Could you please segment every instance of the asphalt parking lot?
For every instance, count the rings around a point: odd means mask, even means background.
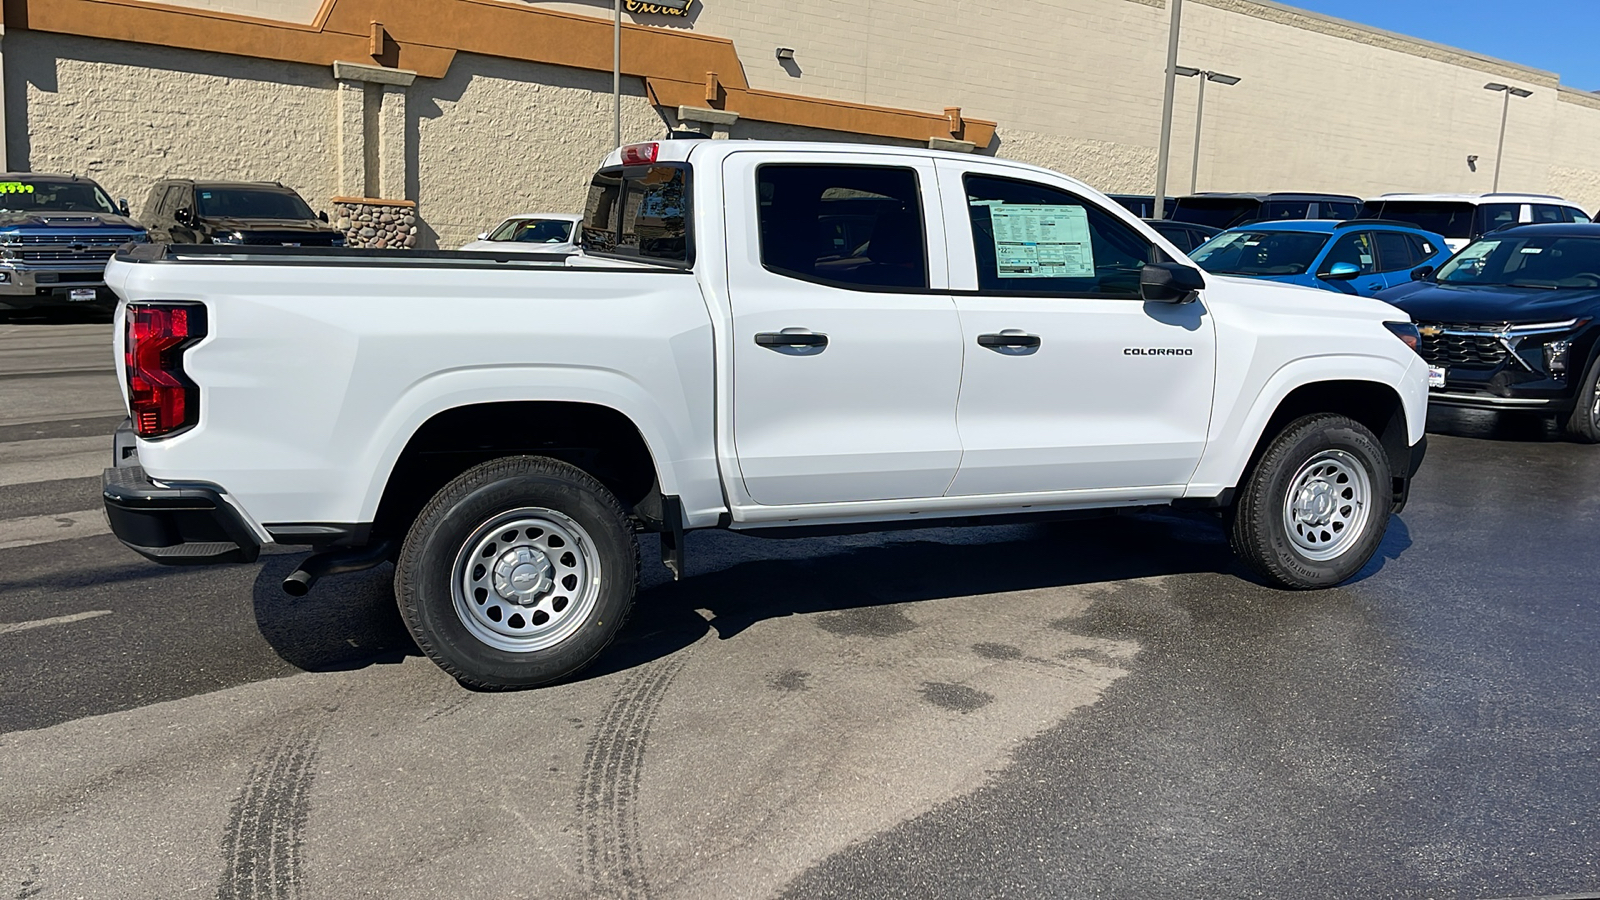
[[[1375,561],[1347,587],[1295,595],[1252,584],[1230,558],[1217,520],[1201,513],[1152,512],[1087,522],[780,541],[711,533],[691,536],[685,582],[651,565],[633,619],[599,664],[571,683],[512,695],[467,692],[417,654],[394,611],[390,568],[325,580],[301,600],[277,589],[299,556],[273,553],[255,565],[182,570],[150,566],[117,543],[98,514],[98,476],[120,408],[105,325],[0,321],[0,897],[293,898],[1195,897],[1532,897],[1600,893],[1600,604],[1595,586],[1600,449],[1564,442],[1543,422],[1435,412],[1429,461]]]

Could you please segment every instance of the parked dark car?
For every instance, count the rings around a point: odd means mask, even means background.
[[[295,191],[275,182],[216,182],[175,179],[160,181],[150,192],[143,214],[152,241],[179,244],[203,244],[207,243],[304,246],[344,246],[344,234],[327,223],[326,214],[315,213]]]
[[[1271,193],[1204,193],[1178,198],[1172,210],[1166,217],[1170,220],[1204,225],[1222,230],[1251,222],[1291,219],[1329,219],[1340,220],[1356,218],[1361,207],[1361,199],[1353,196],[1332,194],[1275,192]]]
[[[1554,414],[1567,433],[1586,443],[1600,442],[1600,264],[1600,224],[1549,224],[1507,227],[1475,241],[1432,272],[1425,266],[1413,273],[1415,281],[1376,294],[1410,314],[1420,330],[1420,352],[1430,367],[1430,402],[1439,405]]]
[[[1144,219],[1152,219],[1155,215],[1155,197],[1151,195],[1109,194],[1108,197],[1137,216]],[[1166,197],[1163,213],[1170,213],[1175,202],[1175,197]]]
[[[145,230],[128,216],[126,201],[116,202],[93,180],[71,175],[0,173],[0,311],[40,308],[93,308],[103,312],[115,307],[116,297],[104,284],[104,271],[107,261],[122,244],[146,241]]]
[[[1221,231],[1219,229],[1201,225],[1146,218],[1145,221],[1158,233],[1165,237],[1186,254],[1203,244]]]

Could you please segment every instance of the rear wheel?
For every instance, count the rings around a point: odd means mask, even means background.
[[[1558,420],[1564,431],[1573,438],[1584,443],[1600,443],[1600,353],[1590,365],[1578,387],[1575,409]]]
[[[1356,574],[1374,554],[1386,529],[1392,503],[1391,471],[1387,457],[1376,437],[1363,425],[1342,415],[1318,414],[1292,422],[1274,439],[1242,485],[1232,519],[1230,539],[1235,553],[1263,577],[1280,586],[1293,589],[1323,588],[1339,584]]]
[[[638,579],[638,549],[621,505],[596,479],[568,464],[545,457],[506,457],[474,467],[441,489],[424,509],[408,532],[396,570],[396,593],[401,611],[417,643],[439,666],[469,686],[487,689],[531,687],[562,679],[584,667],[611,641],[631,606]]]

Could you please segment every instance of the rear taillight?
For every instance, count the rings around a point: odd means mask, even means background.
[[[146,438],[168,436],[194,426],[199,416],[199,388],[184,374],[183,357],[184,350],[206,336],[205,306],[195,304],[129,303],[125,315],[125,366],[129,389],[130,409],[137,435]]]

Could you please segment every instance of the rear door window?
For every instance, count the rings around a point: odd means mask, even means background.
[[[769,164],[757,169],[758,217],[762,266],[781,275],[852,289],[904,288],[925,290],[929,285],[925,227],[917,175],[914,169],[884,166]]]
[[[1360,208],[1356,202],[1336,201],[1320,201],[1319,217],[1331,219],[1344,220],[1356,218]]]
[[[1565,208],[1549,204],[1533,204],[1531,208],[1532,212],[1531,221],[1536,224],[1555,223],[1567,223],[1571,221]]]
[[[1477,231],[1481,234],[1487,234],[1499,228],[1518,223],[1520,214],[1521,204],[1483,204],[1478,208],[1477,217]]]
[[[1377,252],[1380,272],[1390,272],[1414,268],[1417,263],[1414,246],[1403,233],[1395,232],[1379,231],[1373,233]]]
[[[1255,218],[1262,221],[1285,220],[1297,220],[1309,218],[1311,201],[1290,201],[1278,200],[1265,202],[1262,206],[1259,215]]]

